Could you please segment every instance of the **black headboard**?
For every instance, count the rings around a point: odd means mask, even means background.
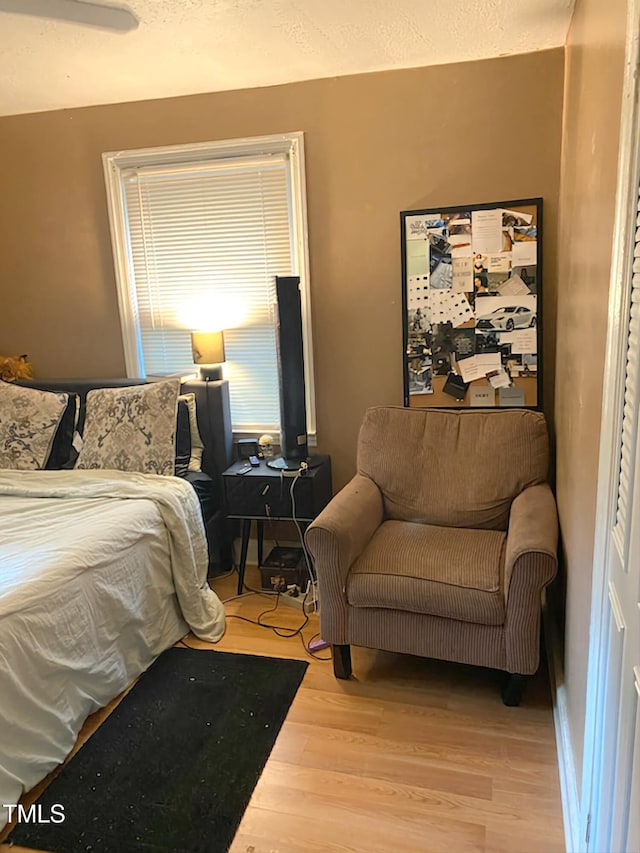
[[[233,445],[228,384],[227,380],[211,381],[192,379],[182,382],[181,393],[195,393],[198,426],[204,445],[202,468],[204,472],[215,478],[231,464]],[[17,383],[42,390],[75,393],[80,398],[80,410],[78,426],[80,433],[84,425],[86,396],[89,391],[99,388],[113,388],[144,384],[147,380],[130,378],[92,379],[37,379]]]

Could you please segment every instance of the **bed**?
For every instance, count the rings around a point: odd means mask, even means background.
[[[180,477],[95,468],[15,470],[0,466],[0,830],[7,821],[6,805],[14,803],[67,757],[87,716],[110,701],[148,667],[159,654],[190,630],[206,640],[217,641],[224,631],[224,608],[207,583],[207,575],[228,549],[221,520],[219,476],[231,457],[231,433],[226,382],[185,382],[180,391],[195,394],[196,416],[204,447],[201,469]],[[73,418],[74,428],[83,429],[87,393],[98,388],[130,388],[133,380],[37,382],[40,390],[68,394],[81,404]]]

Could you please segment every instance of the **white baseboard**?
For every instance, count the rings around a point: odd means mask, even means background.
[[[564,670],[559,640],[553,617],[546,606],[543,610],[543,621],[553,705],[553,711],[558,760],[564,828],[566,853],[582,853],[587,847],[581,843],[582,837],[580,825],[580,807],[574,758],[571,743],[566,701],[566,690],[564,682]]]

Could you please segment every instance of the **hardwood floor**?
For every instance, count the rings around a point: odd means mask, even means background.
[[[357,648],[353,648],[353,680],[336,681],[329,661],[310,660],[298,637],[286,639],[233,615],[253,620],[273,603],[264,596],[252,595],[227,603],[228,631],[215,648],[226,651],[304,659],[310,664],[230,849],[232,853],[465,853],[558,853],[565,850],[550,693],[545,665],[541,666],[519,708],[504,707],[499,696],[503,675],[493,671]],[[302,621],[301,611],[282,605],[262,620],[296,628]],[[213,581],[222,599],[234,595],[235,577]],[[86,739],[106,715],[104,710],[88,720],[80,739]],[[312,616],[303,634],[307,642],[318,629],[317,616]],[[248,569],[248,583],[258,586],[260,576]],[[0,850],[18,853],[22,848],[0,845]],[[208,646],[189,636],[189,645]],[[35,800],[41,785],[24,802]]]

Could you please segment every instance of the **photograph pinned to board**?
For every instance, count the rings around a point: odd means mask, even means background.
[[[541,402],[542,371],[538,361],[541,345],[542,251],[542,198],[527,199],[401,212],[401,236],[405,405],[419,407],[518,406],[535,409]]]

